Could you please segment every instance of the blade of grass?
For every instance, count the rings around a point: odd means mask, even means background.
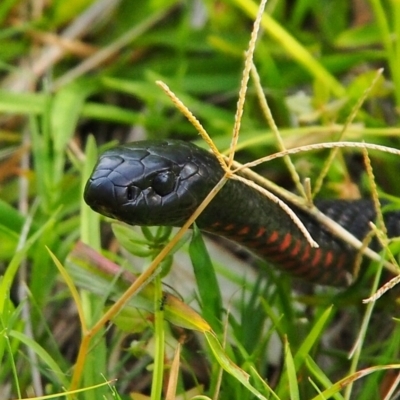
[[[261,84],[261,80],[256,68],[254,64],[251,71],[253,80],[255,84],[257,95],[260,105],[262,111],[267,122],[270,127],[278,146],[279,151],[285,151],[286,149],[284,142],[280,134],[277,126],[274,120]],[[296,170],[295,167],[290,158],[290,156],[286,156],[283,158],[287,167],[296,186],[298,192],[305,198],[307,198],[303,185],[301,183],[299,175]]]
[[[88,205],[84,202],[83,196],[81,196],[81,237],[82,241],[97,250],[100,249],[100,215],[92,211]],[[89,178],[97,159],[98,155],[97,149],[94,137],[90,135],[87,141],[85,152],[86,157],[82,174],[81,193],[83,194],[85,184]]]
[[[46,349],[39,345],[38,342],[31,338],[18,331],[13,330],[7,333],[9,336],[19,340],[22,343],[34,351],[47,366],[49,370],[53,373],[62,386],[68,387],[69,383],[67,378],[65,372],[60,369],[57,361],[53,359]]]
[[[392,35],[400,33],[398,31],[391,33],[387,16],[388,11],[387,7],[391,8],[390,12],[393,12],[393,17],[400,17],[398,12],[399,6],[394,2],[390,2],[386,7],[381,0],[370,0],[371,5],[379,28],[381,38],[386,54],[387,59],[394,83],[397,107],[400,105],[400,75],[397,63],[400,55],[395,51],[398,49],[398,45],[393,45]],[[399,28],[399,22],[395,19],[395,28]]]
[[[238,140],[245,101],[246,97],[247,87],[253,62],[253,56],[255,49],[257,37],[261,21],[267,0],[261,0],[260,4],[257,8],[255,19],[245,59],[245,64],[243,70],[239,93],[237,106],[235,115],[235,119],[229,153],[227,165],[230,170],[233,162]]]
[[[291,352],[289,343],[285,336],[285,365],[287,374],[288,386],[289,391],[291,400],[300,400],[299,387],[298,387],[296,371],[295,363]]]
[[[222,299],[219,287],[214,268],[206,248],[200,232],[195,225],[193,232],[193,236],[189,246],[189,252],[194,270],[201,303],[201,307],[204,317],[210,324],[217,333],[222,332]]]
[[[213,332],[205,332],[205,338],[218,362],[224,370],[233,376],[257,398],[259,399],[266,400],[266,398],[250,384],[249,379],[249,375],[232,362],[227,356],[218,340]]]
[[[330,387],[310,400],[325,400],[329,398],[342,390],[350,384],[352,384],[356,381],[373,373],[376,372],[395,369],[400,369],[400,364],[391,364],[389,365],[380,365],[364,369],[347,376],[344,378],[338,381]]]
[[[21,247],[17,251],[10,262],[7,268],[3,278],[0,283],[0,314],[4,313],[4,308],[5,300],[9,298],[9,294],[10,290],[13,280],[22,260],[25,258],[27,253],[31,248],[40,238],[43,232],[51,228],[56,222],[58,212],[56,212],[48,221],[31,236],[27,239],[25,243],[21,243]],[[29,218],[26,224],[30,225]]]
[[[323,371],[311,357],[310,355],[307,355],[305,361],[308,370],[311,372],[315,379],[317,379],[319,383],[321,383],[325,389],[325,390],[333,386],[333,384]],[[344,400],[344,397],[339,393],[337,393],[332,396],[335,400]]]
[[[345,90],[341,84],[308,52],[305,48],[278,23],[270,16],[268,14],[264,14],[262,18],[261,24],[264,30],[279,43],[292,57],[295,60],[309,72],[311,76],[313,76],[324,85],[331,90],[334,95],[340,98],[345,95]],[[254,19],[256,17],[258,8],[257,4],[251,0],[232,0],[232,2]]]
[[[369,87],[365,90],[363,94],[358,100],[354,106],[345,123],[342,130],[336,139],[338,141],[342,141],[348,128],[352,123],[362,105],[368,97],[371,91],[383,73],[383,69],[379,69],[376,74]],[[339,148],[337,147],[331,150],[314,185],[313,193],[313,197],[315,197],[321,189],[324,180],[333,161],[337,155]]]
[[[155,345],[154,366],[151,389],[151,400],[157,400],[161,399],[163,385],[165,348],[164,313],[164,300],[162,292],[162,284],[160,276],[158,274],[154,280],[155,291],[154,292],[154,312],[155,318],[154,325],[155,333],[154,331]]]
[[[315,323],[307,336],[303,341],[300,347],[296,353],[294,357],[294,363],[297,370],[302,366],[314,345],[316,344],[318,339],[322,334],[325,326],[330,317],[332,310],[332,305],[325,310]]]
[[[168,384],[167,392],[166,393],[165,400],[175,400],[176,398],[176,394],[179,374],[180,360],[181,346],[178,342],[175,352],[172,364],[171,365],[170,374],[170,378]]]
[[[351,375],[355,374],[356,369],[358,364],[360,360],[362,348],[368,329],[369,324],[371,320],[372,312],[375,306],[375,302],[371,302],[367,304],[361,327],[360,326],[359,334],[351,352],[349,356],[351,359],[351,363],[349,373]],[[374,281],[371,290],[371,295],[376,292],[379,285],[379,279],[380,279],[383,266],[381,262],[374,278]],[[352,394],[353,382],[349,382],[349,383],[346,387],[345,394],[344,396],[346,400],[350,399]]]
[[[95,83],[88,80],[81,82],[74,82],[58,91],[52,99],[51,106],[50,124],[51,144],[51,155],[53,159],[53,163],[51,172],[51,176],[54,187],[57,187],[61,182],[65,172],[66,150],[67,146],[75,132],[85,100],[95,90]]]
[[[287,389],[293,390],[296,388],[291,388],[291,384],[290,379],[293,379],[293,375],[295,371],[299,371],[302,366],[305,362],[311,350],[317,342],[318,338],[323,334],[323,330],[330,316],[332,310],[332,306],[324,311],[320,317],[313,326],[306,338],[302,342],[299,348],[294,356],[290,352],[289,359],[285,362],[289,361],[290,365],[286,365],[292,369],[288,370],[288,374],[281,379],[279,385],[280,390],[278,392],[283,397],[287,397]],[[288,341],[286,336],[284,336],[284,345],[289,347]],[[285,347],[285,351],[289,350]],[[290,392],[291,397],[293,392]],[[290,371],[291,377],[289,374]],[[294,370],[293,372],[292,367]]]

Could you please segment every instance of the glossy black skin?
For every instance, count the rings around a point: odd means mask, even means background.
[[[132,225],[165,226],[182,226],[223,175],[222,169],[215,157],[207,151],[187,142],[171,140],[154,140],[131,143],[111,149],[102,154],[85,188],[84,197],[88,205],[94,210],[104,215]],[[355,250],[329,233],[308,215],[293,208],[320,246],[319,250],[311,249],[298,229],[284,211],[275,203],[267,199],[257,191],[237,181],[229,180],[195,222],[202,229],[225,236],[250,248],[259,255],[291,273],[309,281],[328,285],[345,286],[352,282],[352,270],[356,254]],[[374,221],[375,213],[370,200],[349,201],[331,200],[316,203],[320,209],[358,238],[363,239],[369,230],[369,221]],[[389,234],[393,236],[400,234],[400,213],[388,214]],[[282,251],[281,245],[285,240],[290,245]],[[274,233],[279,238],[274,242],[270,241]],[[326,265],[329,252],[330,264]],[[247,232],[241,233],[242,228],[246,228]],[[262,228],[266,233],[260,234]]]
[[[197,157],[198,147],[186,142],[178,142],[169,140],[167,141],[143,141],[116,147],[101,155],[86,186],[84,196],[86,202],[90,205],[92,209],[102,214],[125,222],[132,225],[148,225],[181,226],[193,212],[201,201],[218,181],[222,175],[222,171],[215,159],[207,151],[202,151],[202,158]]]

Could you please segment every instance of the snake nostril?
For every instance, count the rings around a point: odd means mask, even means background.
[[[127,189],[127,194],[126,192],[127,198],[130,202],[131,201],[135,198],[136,192],[136,188],[133,186],[128,186]]]

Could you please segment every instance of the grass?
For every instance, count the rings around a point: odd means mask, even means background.
[[[155,82],[162,79],[194,114],[221,150],[229,149],[245,52],[259,4],[246,0],[204,1],[205,17],[193,4],[171,1],[105,3],[85,1],[47,3],[45,7],[33,1],[30,11],[18,0],[8,0],[0,5],[1,126],[0,131],[0,324],[0,398],[64,397],[88,399],[109,398],[188,398],[251,399],[258,393],[266,398],[290,399],[381,399],[397,398],[399,335],[396,292],[391,292],[375,303],[361,304],[378,286],[377,263],[351,288],[340,290],[310,286],[280,273],[257,259],[255,272],[245,260],[231,259],[224,249],[208,254],[213,245],[199,236],[185,233],[162,263],[162,273],[149,284],[137,276],[149,266],[158,267],[158,254],[176,233],[163,228],[136,230],[106,221],[83,204],[82,189],[99,152],[116,142],[142,138],[172,137],[200,142],[195,130]],[[348,1],[322,2],[276,0],[268,3],[253,61],[286,149],[342,139],[398,148],[399,73],[397,68],[400,50],[395,38],[399,35],[400,7],[396,2],[373,0],[356,9]],[[269,128],[259,103],[259,89],[252,79],[247,92],[236,157],[242,163],[280,151],[273,129]],[[371,193],[371,181],[357,149],[341,149],[334,157],[319,192],[320,197],[355,197]],[[379,195],[398,202],[399,191],[396,155],[370,151],[370,157]],[[290,158],[302,182],[308,176],[313,187],[330,154],[327,149],[296,154]],[[258,166],[257,171],[290,190],[293,182],[284,162],[277,160]],[[194,275],[179,267],[193,264]],[[368,98],[352,112],[370,87]],[[399,245],[394,241],[389,248],[395,255]],[[82,241],[94,250],[77,246]],[[125,273],[118,272],[117,265],[124,265]],[[377,69],[384,67],[384,73],[377,77]],[[141,289],[134,297],[129,293]]]

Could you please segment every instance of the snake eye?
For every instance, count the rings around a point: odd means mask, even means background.
[[[170,171],[165,171],[158,173],[154,178],[152,182],[152,187],[157,194],[161,196],[164,196],[172,192],[175,186],[175,182],[176,178],[174,173]]]

